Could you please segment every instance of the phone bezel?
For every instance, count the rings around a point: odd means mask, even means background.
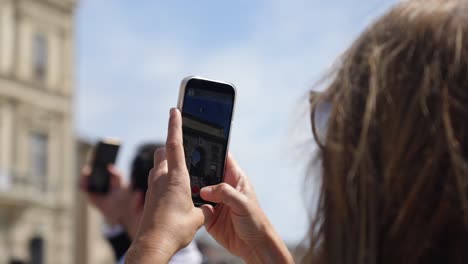
[[[226,87],[227,86],[231,88],[230,94],[232,94],[233,98],[233,103],[230,124],[227,141],[225,157],[224,158],[224,162],[222,180],[221,182],[224,182],[225,173],[226,169],[226,163],[227,157],[229,150],[230,140],[232,132],[232,127],[234,119],[235,111],[237,90],[234,84],[227,82],[210,79],[198,76],[188,76],[183,79],[180,86],[177,107],[182,114],[182,109],[187,88],[189,87],[190,81],[196,81],[205,82],[206,86],[202,87],[212,90],[224,92],[221,87]],[[200,206],[203,204],[194,202],[195,206]],[[216,204],[207,202],[209,204],[216,206]]]

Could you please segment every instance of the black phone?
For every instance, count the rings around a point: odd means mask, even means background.
[[[107,168],[108,164],[115,164],[118,153],[120,146],[120,141],[113,139],[103,139],[97,143],[95,148],[94,153],[92,164],[92,170],[90,175],[88,179],[88,190],[89,192],[105,194],[109,192],[110,186],[110,175]]]
[[[192,197],[195,206],[200,206],[203,204],[210,203],[200,198],[200,191],[202,187],[219,184],[224,181],[224,173],[234,109],[236,92],[234,85],[224,82],[207,79],[199,77],[191,76],[183,79],[179,94],[178,107],[182,114],[183,141],[186,163],[190,177]]]

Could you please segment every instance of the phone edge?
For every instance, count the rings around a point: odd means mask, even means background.
[[[224,164],[224,168],[222,181],[221,183],[225,182],[226,163],[229,153],[230,145],[230,141],[232,133],[233,123],[235,114],[237,97],[237,88],[233,83],[211,79],[195,75],[191,75],[182,79],[179,90],[179,94],[178,98],[177,107],[182,114],[182,108],[184,100],[185,91],[188,83],[191,79],[199,79],[207,81],[221,83],[226,84],[233,88],[234,95],[233,106],[231,117],[229,136],[228,135],[227,144],[225,157]],[[196,207],[203,205],[202,203],[197,203],[193,202]],[[212,205],[214,208],[217,204],[206,201],[207,203]]]

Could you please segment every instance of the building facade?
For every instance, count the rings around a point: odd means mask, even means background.
[[[75,263],[76,242],[75,238],[76,212],[76,161],[75,141],[73,129],[73,90],[74,16],[75,0],[0,0],[0,253],[0,263]]]

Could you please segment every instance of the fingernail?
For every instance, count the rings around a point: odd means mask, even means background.
[[[177,113],[178,109],[176,108],[171,108],[170,111],[170,117],[172,117]]]

